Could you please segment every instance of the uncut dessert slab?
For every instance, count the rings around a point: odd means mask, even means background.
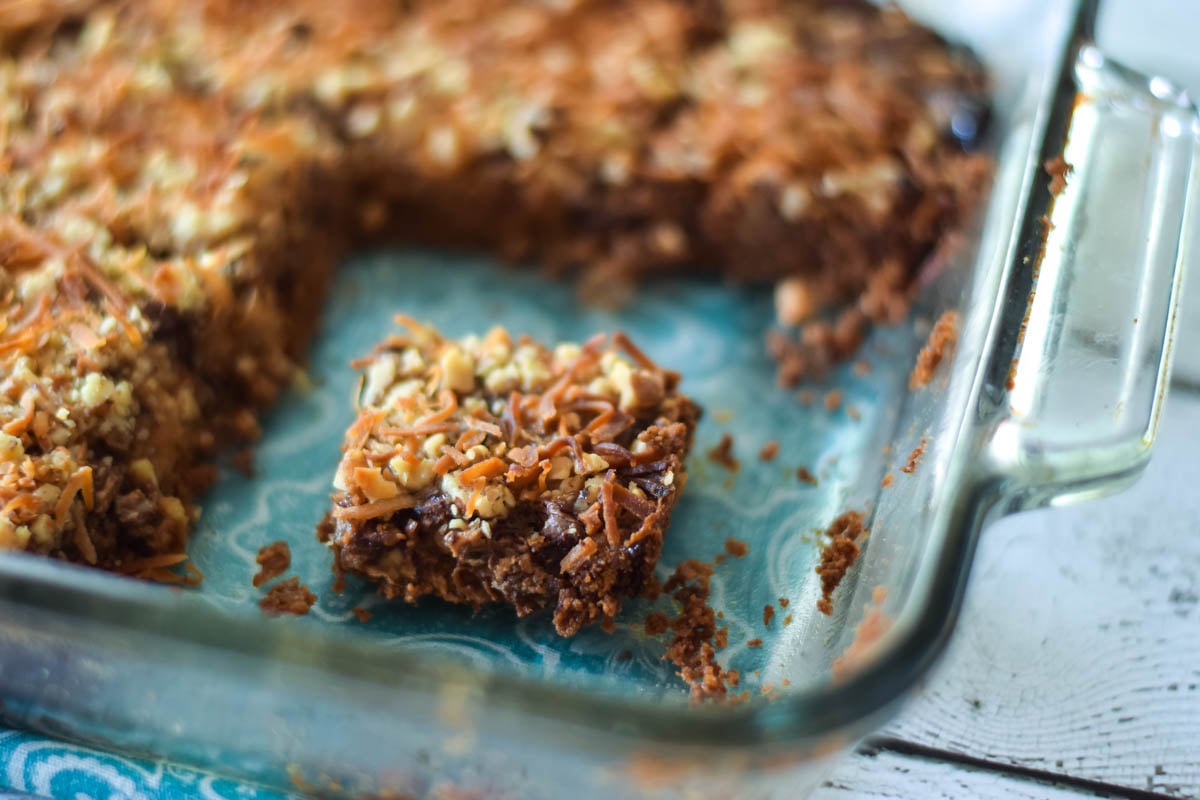
[[[505,268],[487,259],[421,251],[378,251],[354,257],[340,269],[310,356],[307,381],[287,392],[280,405],[266,416],[252,479],[229,466],[201,504],[204,510],[188,551],[206,579],[193,591],[214,607],[255,615],[263,592],[251,585],[258,548],[280,538],[291,545],[291,570],[320,598],[307,618],[272,620],[273,625],[338,626],[360,633],[382,648],[430,653],[484,667],[597,689],[686,696],[686,688],[662,657],[664,641],[644,634],[643,620],[651,609],[670,610],[669,601],[626,603],[612,635],[593,625],[568,640],[557,636],[548,612],[518,620],[507,608],[470,609],[427,599],[414,606],[380,597],[372,585],[348,575],[344,594],[334,592],[330,553],[315,539],[315,527],[329,508],[330,480],[345,430],[355,417],[352,399],[359,381],[349,361],[366,353],[394,327],[393,314],[408,313],[456,337],[497,326],[544,341],[584,340],[597,331],[623,330],[662,366],[683,372],[681,388],[705,409],[688,462],[689,482],[672,517],[658,569],[660,579],[686,558],[713,561],[731,536],[750,545],[745,557],[724,556],[713,577],[711,602],[729,628],[729,646],[718,654],[722,662],[742,672],[744,688],[779,683],[792,665],[781,657],[801,658],[824,618],[817,613],[819,548],[815,534],[842,511],[863,501],[850,493],[877,484],[884,471],[882,449],[894,425],[892,399],[905,389],[913,354],[921,342],[910,324],[875,331],[861,353],[873,366],[865,375],[848,363],[813,385],[814,407],[802,409],[795,390],[780,389],[761,340],[772,310],[770,292],[732,289],[713,280],[680,278],[650,284],[617,312],[581,305],[570,282],[549,283],[535,271]],[[732,434],[740,468],[733,473],[706,456],[725,433]],[[759,460],[758,451],[769,441],[779,442],[779,455],[769,463]],[[841,407],[827,412],[822,398],[836,388]],[[819,477],[816,488],[797,478],[801,465]],[[763,608],[774,605],[775,619],[764,627]],[[361,623],[355,609],[371,612]]]

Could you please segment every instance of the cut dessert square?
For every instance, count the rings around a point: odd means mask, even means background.
[[[700,409],[677,389],[679,375],[656,366],[622,333],[549,348],[522,336],[515,341],[502,329],[456,341],[403,316],[407,333],[390,337],[359,365],[364,368],[357,421],[348,430],[335,480],[334,506],[319,534],[334,551],[338,569],[378,582],[383,594],[413,602],[427,595],[479,608],[492,603],[509,604],[521,615],[553,607],[555,629],[566,637],[595,620],[613,620],[622,598],[639,595],[651,579],[671,513],[687,479],[684,464]]]

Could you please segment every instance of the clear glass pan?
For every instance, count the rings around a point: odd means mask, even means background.
[[[1092,42],[1097,2],[1045,9],[1040,3],[966,3],[912,2],[912,12],[975,49],[998,77],[993,142],[999,168],[985,213],[949,268],[926,286],[912,325],[875,332],[863,353],[874,367],[865,376],[846,366],[819,389],[837,389],[856,415],[803,409],[775,384],[760,344],[769,298],[684,279],[657,285],[617,315],[574,307],[569,286],[546,286],[531,274],[503,272],[481,260],[417,253],[383,253],[357,258],[341,272],[313,357],[314,390],[289,397],[268,421],[255,481],[227,475],[210,498],[191,553],[208,577],[199,589],[180,592],[17,554],[0,557],[0,707],[5,722],[119,750],[169,757],[286,788],[332,795],[393,791],[400,797],[433,795],[441,786],[483,791],[489,797],[793,797],[819,780],[828,761],[882,721],[938,655],[951,631],[978,534],[998,514],[1114,490],[1136,477],[1149,455],[1168,371],[1198,130],[1195,109],[1167,81],[1140,77],[1105,59]],[[500,612],[472,615],[430,602],[415,608],[381,604],[359,584],[340,597],[329,591],[328,557],[312,539],[349,406],[348,358],[365,352],[400,309],[418,313],[457,333],[497,323],[549,339],[623,326],[663,362],[686,371],[686,386],[706,407],[687,497],[674,521],[664,561],[714,557],[728,535],[748,541],[751,555],[720,565],[714,599],[732,628],[727,659],[741,671],[752,696],[740,705],[694,707],[659,657],[662,644],[638,634],[634,612],[612,637],[591,630],[568,642],[553,637],[546,619],[515,620]],[[280,537],[291,541],[298,573],[322,598],[313,617],[298,621],[261,619],[250,580],[256,547]],[[810,533],[849,507],[869,511],[871,533],[859,563],[839,591],[831,619],[815,613],[817,552]],[[930,321],[949,308],[961,315],[959,344],[930,387],[910,393],[906,374]],[[702,456],[725,430],[735,434],[744,468],[733,479]],[[1060,154],[1074,167],[1065,192],[1052,199],[1041,163]],[[784,446],[776,463],[759,463],[756,450],[772,437]],[[897,469],[923,439],[925,456],[911,477]],[[877,635],[849,651],[864,617]],[[795,480],[801,464],[820,475],[817,489]],[[375,616],[365,625],[352,619],[354,606],[369,606]],[[760,621],[766,603],[776,605],[773,625]]]

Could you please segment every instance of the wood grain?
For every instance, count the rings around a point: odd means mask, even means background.
[[[983,759],[1179,797],[1200,797],[1200,460],[1194,453],[1200,437],[1200,395],[1176,391],[1168,402],[1155,457],[1142,481],[1126,494],[1089,504],[1029,514],[1006,521],[985,532],[958,631],[945,660],[885,735]]]
[[[1012,777],[980,769],[885,752],[872,756],[857,754],[845,761],[818,790],[810,796],[810,800],[959,800],[966,797],[978,800],[1080,800],[1105,796],[1094,792],[1080,792],[1070,788]]]

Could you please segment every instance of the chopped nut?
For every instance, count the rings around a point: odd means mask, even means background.
[[[457,346],[450,346],[443,352],[439,362],[442,369],[442,379],[444,388],[462,394],[468,393],[473,389],[475,380],[475,370],[473,360]]]

